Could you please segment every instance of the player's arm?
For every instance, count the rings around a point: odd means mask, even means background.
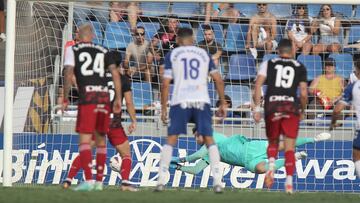
[[[185,161],[188,162],[192,162],[197,160],[203,158],[208,155],[208,151],[206,146],[204,146],[206,145],[202,146],[199,150],[194,153],[190,155],[185,157]]]
[[[275,17],[273,16],[271,20],[271,40],[275,40],[277,33],[277,22]]]
[[[351,103],[352,99],[352,92],[354,83],[350,84],[345,88],[342,99],[337,103],[333,111],[331,123],[329,130],[333,130],[336,126],[337,128],[337,124],[336,123],[338,119],[339,121],[340,114],[345,108],[345,107]]]
[[[129,127],[128,129],[130,134],[131,133],[136,130],[136,113],[133,101],[132,95],[132,91],[130,90],[131,91],[126,91],[124,94],[124,96],[126,104],[127,111],[129,115],[132,122]]]
[[[68,47],[65,52],[64,63],[64,78],[63,95],[63,99],[62,108],[63,112],[67,107],[68,103],[69,94],[72,84],[72,79],[74,76],[75,59],[74,52],[72,48],[73,47]]]
[[[130,51],[127,49],[126,48],[125,58],[123,63],[123,67],[127,73],[128,69],[129,71],[129,63],[131,55]]]
[[[226,105],[224,89],[224,82],[221,76],[221,75],[215,65],[214,62],[210,56],[209,54],[210,61],[209,62],[209,71],[210,75],[214,81],[218,95],[219,95],[220,105],[218,111],[218,115],[221,117],[225,118],[226,116]]]
[[[300,112],[302,117],[303,116],[306,108],[307,106],[308,99],[307,82],[300,82],[299,86],[300,90],[300,109],[301,107]]]
[[[172,54],[171,50],[165,57],[164,62],[164,70],[162,82],[161,97],[161,118],[164,123],[167,123],[167,105],[169,93],[170,83],[173,77],[172,65],[171,58],[171,52]]]
[[[268,62],[266,61],[260,65],[260,68],[256,79],[254,91],[253,96],[254,107],[253,111],[254,111],[253,115],[255,122],[259,122],[261,118],[261,112],[260,114],[261,109],[260,104],[261,106],[261,89],[266,80],[267,74],[267,70]]]

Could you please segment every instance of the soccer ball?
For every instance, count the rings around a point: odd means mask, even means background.
[[[109,164],[111,169],[116,172],[120,172],[121,170],[121,158],[118,156],[117,155],[113,156],[110,160],[110,163]]]

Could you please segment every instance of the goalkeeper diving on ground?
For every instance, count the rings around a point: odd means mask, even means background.
[[[220,155],[221,161],[230,165],[243,167],[249,171],[254,173],[261,174],[266,172],[268,168],[268,161],[266,152],[268,144],[268,140],[251,140],[241,135],[236,134],[229,137],[223,134],[214,131],[213,137],[218,147]],[[173,157],[171,163],[170,168],[174,168],[190,174],[195,174],[199,173],[209,165],[209,160],[207,148],[203,146],[196,152],[183,158]],[[309,143],[313,143],[330,139],[331,135],[328,133],[321,133],[311,138],[297,138],[296,143],[296,147]],[[275,162],[275,168],[276,170],[284,166],[286,160],[282,159],[277,159]],[[307,153],[304,151],[295,153],[296,160],[302,159],[307,157]],[[202,136],[198,135],[194,127],[193,132],[198,143],[202,145]],[[193,162],[199,160],[195,165],[191,166],[182,165],[182,163],[189,162]],[[280,141],[279,147],[279,151],[284,151],[284,143]]]

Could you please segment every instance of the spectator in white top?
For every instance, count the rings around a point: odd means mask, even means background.
[[[293,45],[293,54],[295,57],[296,51],[301,50],[303,55],[308,55],[311,51],[312,45],[311,38],[312,38],[310,26],[310,20],[308,16],[308,10],[307,5],[303,4],[299,4],[295,5],[295,14],[287,23],[287,30],[288,38],[292,41]]]
[[[313,54],[317,55],[318,54],[324,52],[328,52],[335,53],[340,51],[341,47],[339,38],[340,32],[341,23],[339,19],[334,16],[333,13],[331,5],[327,4],[321,5],[321,9],[319,14],[319,18],[314,20],[313,23],[312,31],[313,33],[317,31],[318,29],[320,32],[320,38],[318,44],[316,44],[313,48]]]

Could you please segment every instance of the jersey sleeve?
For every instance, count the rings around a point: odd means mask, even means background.
[[[268,62],[269,61],[265,61],[261,63],[258,73],[258,75],[261,75],[267,77]]]
[[[209,73],[212,74],[219,71],[218,70],[216,67],[211,55],[209,54],[208,53],[209,61]]]
[[[106,53],[105,54],[104,60],[105,64],[105,69],[107,70],[110,65],[116,65],[115,58],[115,57],[113,53],[114,52],[109,51]]]
[[[163,77],[165,78],[172,79],[173,77],[173,72],[172,68],[171,55],[172,52],[170,50],[170,52],[166,54],[164,61],[164,66],[165,64],[164,70],[165,68]]]
[[[353,98],[352,94],[352,90],[353,90],[354,83],[352,83],[348,85],[347,86],[344,91],[342,97],[341,102],[342,102],[348,105],[349,104],[351,104]]]
[[[72,46],[70,46],[66,48],[65,53],[64,62],[64,66],[70,66],[74,67],[75,65],[75,59],[74,52],[72,48]]]

